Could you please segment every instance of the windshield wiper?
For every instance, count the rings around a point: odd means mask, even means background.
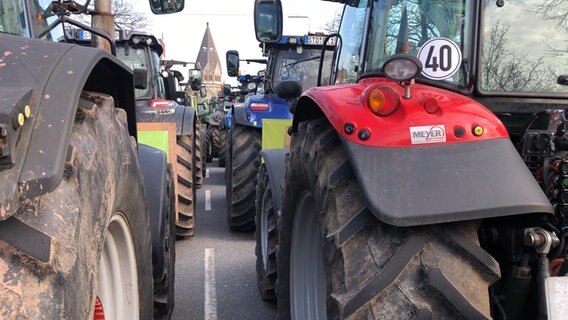
[[[313,57],[297,61],[283,66],[283,68],[287,68],[287,69],[292,66],[296,65],[300,63],[313,60],[320,59],[320,56],[315,56]]]

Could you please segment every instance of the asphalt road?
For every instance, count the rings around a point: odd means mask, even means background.
[[[172,319],[177,320],[253,320],[276,319],[276,306],[261,300],[256,283],[254,233],[238,233],[230,231],[227,224],[224,176],[224,168],[219,167],[216,159],[208,165],[208,176],[204,182],[203,187],[197,190],[197,201],[196,232],[194,237],[176,242],[176,267],[175,306]]]

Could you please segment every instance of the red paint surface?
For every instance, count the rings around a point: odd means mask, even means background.
[[[410,127],[425,126],[437,126],[444,125],[446,130],[446,142],[439,142],[416,145],[421,146],[468,142],[508,137],[507,130],[501,121],[487,108],[466,96],[446,90],[421,84],[414,84],[410,86],[411,99],[403,99],[404,88],[395,82],[384,78],[367,78],[356,84],[350,84],[311,88],[303,93],[318,104],[335,129],[348,140],[361,145],[377,147],[402,147],[415,146],[411,142]],[[366,105],[365,94],[365,89],[378,83],[390,84],[401,95],[400,106],[390,115],[381,117],[373,114]],[[368,129],[371,133],[370,139],[362,142],[356,135],[362,129]],[[350,135],[345,134],[344,129],[345,122],[355,124],[356,129],[354,134]],[[472,134],[472,127],[480,124],[484,129],[483,135],[477,137]],[[454,128],[459,126],[465,128],[465,135],[461,137],[454,136]],[[439,107],[437,111],[432,114],[432,105],[436,102]]]

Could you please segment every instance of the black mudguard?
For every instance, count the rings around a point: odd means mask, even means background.
[[[342,143],[347,151],[355,175],[373,213],[377,218],[386,223],[397,226],[411,226],[535,213],[554,213],[553,209],[547,198],[509,139],[495,139],[469,143],[449,144],[424,147],[400,148],[372,148],[352,143],[342,138]]]
[[[152,248],[153,274],[155,279],[159,277],[165,272],[164,267],[164,246],[165,228],[167,227],[166,214],[164,204],[170,204],[169,200],[163,201],[167,196],[167,192],[165,188],[167,177],[167,163],[166,154],[160,150],[143,144],[139,144],[138,149],[138,158],[142,174],[145,194],[147,201],[149,214]]]
[[[263,149],[260,153],[262,158],[264,161],[269,178],[269,181],[273,196],[274,205],[277,213],[281,211],[282,206],[281,203],[282,191],[282,187],[286,170],[286,156],[290,151],[287,149]]]
[[[185,135],[192,134],[195,122],[195,110],[190,107],[178,104],[173,109],[171,113],[157,113],[149,108],[150,104],[150,100],[139,100],[136,102],[137,108],[137,120],[140,122],[152,122],[156,123],[165,122],[174,122],[176,126],[176,135]]]
[[[234,122],[243,125],[248,126],[252,126],[252,124],[248,121],[246,111],[246,107],[244,103],[239,103],[234,105],[233,110],[233,116]]]
[[[0,50],[3,54],[0,70],[0,97],[10,96],[12,100],[5,103],[25,103],[31,107],[31,117],[27,119],[19,134],[13,156],[14,165],[10,168],[0,171],[0,180],[4,182],[0,188],[0,219],[5,219],[10,216],[18,209],[20,198],[31,198],[53,191],[61,181],[69,144],[69,139],[80,95],[83,90],[95,91],[112,95],[118,107],[126,109],[130,134],[136,137],[134,93],[132,72],[119,60],[102,50],[63,43],[55,43],[0,34]]]

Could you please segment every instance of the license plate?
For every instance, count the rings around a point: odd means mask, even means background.
[[[326,36],[308,36],[308,40],[307,43],[311,45],[323,45],[325,37]],[[327,45],[335,45],[336,38],[334,37],[332,37],[328,40]]]

